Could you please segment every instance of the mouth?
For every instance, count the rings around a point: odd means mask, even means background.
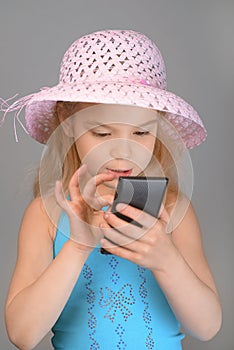
[[[107,168],[107,172],[113,174],[114,174],[114,176],[118,178],[118,177],[123,176],[130,176],[132,172],[132,169],[126,169],[128,170],[120,169],[113,169]]]

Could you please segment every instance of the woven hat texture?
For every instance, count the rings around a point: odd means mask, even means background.
[[[46,143],[54,129],[55,124],[53,120],[56,101],[87,102],[128,105],[148,108],[166,112],[166,118],[173,124],[187,148],[192,148],[206,139],[206,130],[198,114],[191,105],[178,96],[167,90],[165,65],[161,53],[154,43],[143,34],[130,30],[105,30],[83,36],[74,42],[65,53],[61,65],[59,82],[56,86],[43,88],[38,92],[22,98],[6,108],[6,102],[2,108],[6,112],[14,111],[18,112],[26,107],[25,112],[26,126],[29,133],[32,137],[41,143]]]

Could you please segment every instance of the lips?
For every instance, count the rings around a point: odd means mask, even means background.
[[[128,170],[120,169],[113,169],[107,168],[108,173],[114,174],[115,177],[126,176],[130,176],[132,172],[132,169],[126,169]]]

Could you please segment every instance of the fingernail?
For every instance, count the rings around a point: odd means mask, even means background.
[[[109,216],[109,213],[106,212],[104,215],[104,217],[106,220]]]
[[[173,231],[173,222],[171,221],[169,221],[166,227],[166,232],[167,234],[171,234]]]
[[[57,180],[55,184],[57,188],[61,186],[61,181]]]
[[[117,211],[125,210],[124,209],[128,206],[127,205],[122,203],[118,203],[116,207]]]

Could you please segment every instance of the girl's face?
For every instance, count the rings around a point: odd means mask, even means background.
[[[86,104],[88,107],[82,109],[77,112],[71,117],[72,125],[72,132],[74,137],[77,150],[82,163],[87,163],[90,176],[94,176],[100,173],[112,173],[116,176],[113,181],[104,183],[98,190],[102,194],[113,193],[116,187],[119,176],[136,176],[146,169],[152,159],[157,131],[157,112],[143,108],[119,105],[91,104]]]

